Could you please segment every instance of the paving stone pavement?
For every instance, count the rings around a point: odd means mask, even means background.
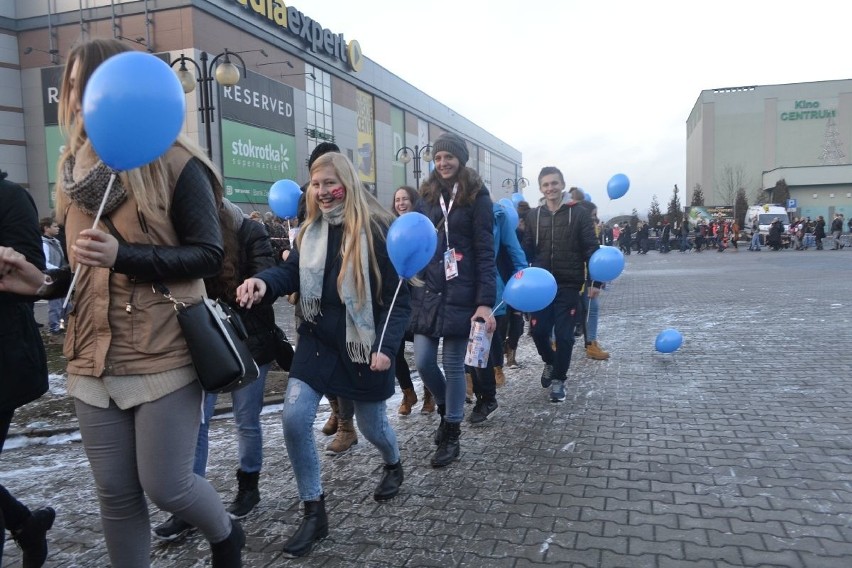
[[[613,355],[609,361],[591,361],[575,348],[566,402],[553,405],[539,384],[540,365],[529,337],[522,338],[519,370],[507,370],[507,385],[497,393],[501,409],[482,427],[463,426],[461,461],[441,470],[429,468],[436,416],[396,416],[400,393],[389,402],[389,414],[400,440],[406,479],[399,497],[379,505],[371,497],[381,469],[379,453],[364,440],[343,457],[321,456],[331,531],[306,560],[283,559],[280,544],[298,526],[299,504],[281,433],[280,408],[272,398],[264,416],[265,460],[261,481],[262,502],[243,523],[248,535],[245,566],[488,567],[568,566],[581,567],[850,567],[852,563],[852,352],[851,256],[848,251],[743,251],[630,255],[624,274],[608,287],[602,298],[599,340]],[[11,445],[0,457],[0,482],[30,505],[50,504],[58,508],[47,567],[108,566],[91,475],[71,418],[59,425],[29,410],[25,420],[44,419],[43,424],[16,422],[14,431],[47,434],[72,425],[64,443]],[[209,478],[229,502],[235,489],[236,447],[232,422],[224,416],[212,423]],[[153,567],[207,567],[209,546],[198,534],[181,543],[152,546]],[[655,335],[670,326],[684,333],[684,346],[671,356],[654,352]],[[21,559],[14,544],[6,543],[3,566],[18,566]],[[329,410],[322,406],[315,435],[322,446],[328,440],[318,431]],[[280,392],[283,378],[275,378],[270,390]],[[60,385],[44,399],[62,398]],[[154,523],[167,516],[151,507]]]

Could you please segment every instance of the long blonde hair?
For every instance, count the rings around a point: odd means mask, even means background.
[[[58,110],[58,123],[66,141],[64,148],[57,165],[56,211],[58,220],[62,220],[71,202],[63,189],[63,165],[69,157],[73,156],[89,142],[83,123],[75,115],[75,110],[81,102],[87,83],[97,67],[110,57],[130,50],[126,45],[115,39],[93,39],[76,45],[69,53],[61,81]],[[171,194],[166,166],[162,157],[144,166],[119,173],[119,177],[128,192],[134,199],[140,212],[151,216],[160,215],[169,210]],[[215,178],[215,182],[221,186],[221,178],[216,168],[202,149],[182,133],[175,142],[204,163]],[[71,79],[75,80],[76,97],[73,101]],[[78,77],[70,76],[76,62]]]
[[[348,158],[340,153],[332,152],[322,155],[314,161],[310,170],[312,176],[318,169],[329,166],[333,167],[336,177],[340,180],[346,191],[344,201],[343,241],[341,249],[343,267],[337,279],[337,289],[340,294],[347,267],[351,268],[355,283],[359,305],[366,301],[366,281],[367,275],[362,273],[360,265],[361,251],[361,233],[365,233],[370,265],[377,282],[376,298],[381,298],[381,274],[375,254],[374,228],[381,228],[376,234],[383,235],[393,218],[369,192],[365,190],[359,178],[356,168]],[[309,182],[305,195],[306,211],[306,218],[302,225],[297,238],[299,248],[308,227],[322,218],[322,212],[317,202],[315,186]]]

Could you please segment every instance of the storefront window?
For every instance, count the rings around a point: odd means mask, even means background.
[[[333,130],[331,88],[331,74],[306,63],[306,73],[313,73],[314,80],[308,74],[306,78],[307,138],[309,155],[318,144],[325,141],[334,142]]]

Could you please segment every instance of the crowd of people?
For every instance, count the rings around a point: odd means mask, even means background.
[[[0,369],[0,449],[16,408],[39,397],[47,388],[46,356],[32,309],[34,299],[50,299],[49,334],[62,335],[67,363],[67,392],[74,400],[83,444],[95,481],[110,564],[129,568],[150,566],[151,530],[147,500],[171,515],[152,535],[169,541],[195,529],[208,540],[214,568],[241,566],[246,537],[240,522],[260,501],[259,480],[263,463],[263,444],[259,424],[265,377],[274,358],[274,302],[283,296],[296,305],[298,327],[282,413],[284,438],[303,511],[301,523],[281,547],[288,556],[303,557],[330,531],[322,479],[322,463],[312,430],[323,396],[334,402],[329,435],[350,430],[343,452],[357,442],[353,427],[378,450],[383,467],[372,497],[380,503],[395,498],[404,483],[404,451],[387,416],[387,404],[398,384],[403,394],[399,415],[410,415],[418,399],[404,346],[412,343],[414,367],[423,383],[421,414],[438,413],[430,467],[445,468],[461,458],[462,423],[487,424],[498,409],[497,390],[506,382],[506,369],[518,367],[516,352],[526,319],[542,364],[541,383],[550,402],[564,402],[575,340],[584,336],[586,356],[601,361],[609,357],[597,341],[598,299],[604,284],[589,280],[587,263],[600,244],[596,208],[576,187],[569,191],[558,167],[543,167],[537,180],[543,197],[535,207],[521,201],[514,212],[495,202],[479,174],[467,165],[469,154],[464,139],[447,131],[432,143],[435,168],[418,190],[400,186],[385,207],[363,186],[353,163],[332,144],[320,144],[312,154],[298,218],[286,227],[272,216],[247,215],[224,197],[220,174],[201,149],[181,135],[158,160],[113,176],[94,150],[84,128],[80,96],[93,72],[107,58],[128,49],[119,41],[92,39],[70,51],[59,91],[59,119],[68,140],[60,157],[55,218],[35,220],[35,207],[21,187],[6,183],[0,190],[0,310],[15,341],[3,342],[4,357],[26,353],[28,363]],[[245,324],[249,349],[260,370],[260,378],[233,393],[238,444],[235,498],[227,507],[206,477],[209,422],[216,398],[202,390],[173,308],[173,299],[193,304],[208,295],[231,305]],[[401,283],[387,250],[386,235],[395,218],[415,211],[428,217],[439,237],[433,258],[416,277]],[[0,486],[0,519],[21,547],[26,568],[42,566],[48,554],[47,537],[56,513],[49,507],[31,510]],[[547,306],[527,315],[501,303],[502,289],[515,272],[533,265],[548,270],[557,282],[556,298]],[[468,338],[474,323],[493,336],[487,360],[477,367],[464,364]],[[470,377],[473,408],[466,411],[466,377]],[[171,299],[157,292],[153,282],[167,285]]]

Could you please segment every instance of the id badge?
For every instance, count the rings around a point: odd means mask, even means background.
[[[446,280],[450,280],[458,276],[458,269],[456,257],[455,253],[454,248],[450,248],[444,252],[444,264],[445,274]]]

